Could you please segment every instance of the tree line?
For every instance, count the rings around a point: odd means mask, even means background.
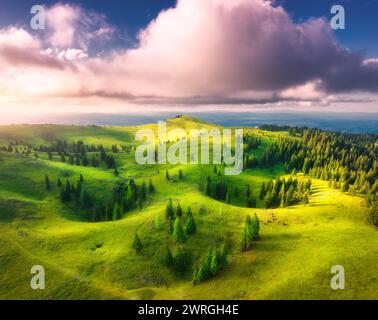
[[[148,185],[144,182],[140,185],[137,185],[133,179],[126,181],[117,182],[115,186],[112,188],[111,197],[105,200],[97,198],[95,194],[91,193],[86,186],[83,175],[80,176],[76,183],[72,183],[69,179],[62,181],[59,177],[57,180],[57,187],[59,191],[59,196],[62,203],[70,203],[87,212],[86,220],[94,222],[107,221],[113,221],[121,219],[123,214],[137,207],[142,208],[143,204],[147,199],[148,194],[152,194],[156,191],[151,179]],[[45,187],[47,191],[52,191],[52,184],[47,174],[45,177]]]
[[[289,179],[280,179],[279,177],[275,180],[271,180],[267,183],[263,182],[261,188],[259,198],[260,196],[260,200],[265,200],[265,208],[274,208],[291,206],[301,202],[308,204],[309,200],[309,195],[311,192],[311,187],[312,183],[310,178],[307,179],[303,178],[299,182],[297,178],[290,177]]]

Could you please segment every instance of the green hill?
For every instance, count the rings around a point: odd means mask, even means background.
[[[261,186],[278,177],[297,179],[300,185],[308,176],[296,169],[292,174],[283,161],[275,161],[269,164],[253,166],[238,176],[228,177],[222,174],[223,166],[203,165],[138,165],[134,158],[134,133],[142,127],[156,130],[157,124],[133,127],[33,125],[0,127],[0,210],[0,299],[377,299],[378,285],[376,274],[378,259],[378,236],[376,228],[367,222],[368,210],[365,193],[332,188],[325,178],[312,178],[308,204],[301,201],[282,207],[265,209],[265,200],[259,197]],[[229,262],[213,277],[196,285],[192,283],[194,267],[200,264],[210,248],[225,246]],[[281,139],[300,141],[300,134],[278,131],[265,131],[255,128],[245,128],[245,132],[258,140],[250,152],[258,163],[262,163],[267,149]],[[179,244],[170,231],[170,224],[166,217],[166,208],[171,198],[175,211],[179,203],[184,213],[180,219],[185,229],[189,206],[196,223],[197,232],[187,236],[185,243]],[[110,220],[103,211],[109,211],[108,203],[115,203],[114,196],[120,190],[128,193],[131,189],[130,180],[135,183],[139,196],[138,200],[129,200],[117,219]],[[256,213],[260,221],[260,239],[253,242],[250,251],[241,252],[241,244],[246,217]],[[178,127],[186,130],[218,127],[185,115],[168,121],[168,128]],[[32,290],[30,286],[30,270],[33,265],[43,265],[46,271],[46,290]],[[330,288],[331,268],[335,265],[344,265],[346,274],[346,289],[336,291]],[[227,182],[227,201],[206,193],[204,185],[208,176],[214,181]],[[180,270],[164,265],[167,245],[175,256],[180,249],[185,253],[185,266]],[[82,191],[75,199],[76,186],[82,174],[83,180],[81,186],[91,198],[91,204],[86,206]],[[70,200],[62,201],[62,191],[68,182],[75,187]],[[131,247],[136,232],[144,245],[139,254]],[[247,185],[255,202],[253,208],[247,208]],[[143,199],[143,182],[147,189],[147,195]],[[46,175],[51,187],[46,189]],[[151,183],[156,191],[148,190]],[[85,157],[89,162],[83,166]],[[63,186],[58,187],[58,178]]]

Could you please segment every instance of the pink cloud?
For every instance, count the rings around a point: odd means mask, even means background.
[[[139,43],[136,48],[113,51],[97,57],[89,57],[87,50],[91,43],[108,37],[114,30],[108,25],[104,16],[74,6],[59,4],[47,9],[47,38],[38,39],[22,29],[12,28],[0,30],[0,93],[12,95],[15,91],[19,94],[74,98],[91,96],[149,103],[219,103],[297,101],[329,101],[328,96],[347,90],[378,91],[378,72],[375,60],[366,60],[342,47],[335,39],[328,22],[324,19],[314,19],[298,24],[294,23],[282,7],[273,7],[270,2],[262,0],[179,0],[176,7],[162,12],[139,34]],[[12,55],[10,49],[23,51]],[[44,69],[39,73],[36,69]]]

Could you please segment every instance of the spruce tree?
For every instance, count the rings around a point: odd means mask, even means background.
[[[185,233],[182,227],[181,220],[177,217],[174,223],[173,232],[174,239],[179,243],[181,243],[185,242],[186,238]]]
[[[136,253],[140,253],[142,251],[143,247],[143,245],[137,233],[135,233],[134,235],[133,244],[132,242],[132,247],[135,251]]]
[[[190,215],[192,215],[192,212],[190,206],[188,206],[186,214],[187,219]]]
[[[167,206],[166,209],[166,216],[167,220],[173,219],[174,217],[174,211],[173,204],[171,199],[170,198]]]
[[[50,191],[51,190],[51,186],[49,178],[46,174],[45,176],[45,187],[47,191]]]
[[[149,188],[148,189],[150,190],[148,190],[150,194],[154,193],[155,192],[155,188],[153,184],[151,178],[149,181]]]
[[[140,190],[141,196],[141,200],[144,201],[146,200],[147,194],[146,186],[145,182],[143,182]]]
[[[166,267],[171,267],[174,263],[174,259],[172,255],[171,251],[167,245],[166,250],[166,251],[164,259],[164,263]]]
[[[195,220],[192,214],[188,215],[188,216],[186,224],[186,234],[189,235],[193,234],[195,233],[197,228],[196,225]]]
[[[176,253],[174,257],[174,268],[179,272],[183,272],[186,270],[187,266],[187,258],[186,254],[183,250],[182,248],[178,248]]]
[[[177,208],[176,213],[177,217],[182,217],[183,211],[182,213],[182,209],[180,204],[179,202]]]

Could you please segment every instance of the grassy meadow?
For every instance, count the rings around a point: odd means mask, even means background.
[[[61,161],[58,155],[39,152],[37,157],[20,153],[0,151],[0,299],[377,299],[378,234],[376,228],[366,222],[367,208],[364,196],[330,188],[326,181],[312,179],[312,190],[308,203],[273,209],[264,209],[264,200],[258,200],[255,208],[246,208],[243,196],[231,193],[228,203],[213,199],[200,190],[199,185],[213,170],[213,165],[153,165],[143,166],[136,164],[133,151],[114,153],[118,174],[102,165],[97,167],[72,165]],[[156,124],[136,127],[32,125],[0,127],[0,145],[6,146],[12,141],[21,141],[20,145],[47,146],[58,139],[70,142],[81,140],[87,145],[100,144],[109,149],[114,145],[138,146],[138,142],[134,141],[135,132],[142,127],[156,130]],[[157,191],[149,195],[141,206],[128,211],[117,221],[89,222],[85,219],[90,213],[76,207],[71,203],[61,203],[57,179],[77,181],[81,174],[84,178],[86,189],[97,199],[107,198],[117,182],[133,178],[138,185],[151,180]],[[173,252],[180,246],[173,240],[165,217],[166,207],[171,198],[175,207],[179,202],[185,214],[189,205],[197,224],[197,232],[189,236],[182,246],[188,254],[188,266],[185,272],[180,273],[166,267],[161,259],[168,244]],[[280,163],[270,167],[246,169],[241,175],[225,177],[231,190],[238,186],[241,195],[249,184],[253,196],[258,197],[262,183],[278,177],[290,177]],[[228,254],[228,263],[216,276],[197,285],[192,284],[194,266],[203,258],[209,248],[224,244]],[[256,213],[260,220],[260,241],[255,241],[248,252],[240,252],[240,242],[246,217]],[[261,139],[263,143],[253,152],[257,160],[268,145],[280,137],[295,139],[286,132],[273,132],[252,128],[243,129]],[[217,127],[189,117],[184,117],[168,120],[168,128],[210,128]],[[33,291],[30,286],[32,265],[43,265],[46,272],[46,289]],[[330,268],[335,265],[344,265],[346,274],[345,290],[332,290]],[[132,248],[133,237],[137,232],[143,244],[143,250],[138,255]],[[51,179],[51,191],[45,188],[45,175]],[[161,221],[161,228],[156,227],[157,215]],[[172,178],[166,180],[166,169]],[[180,168],[184,178],[178,179]],[[297,176],[300,180],[304,174],[299,172]]]

